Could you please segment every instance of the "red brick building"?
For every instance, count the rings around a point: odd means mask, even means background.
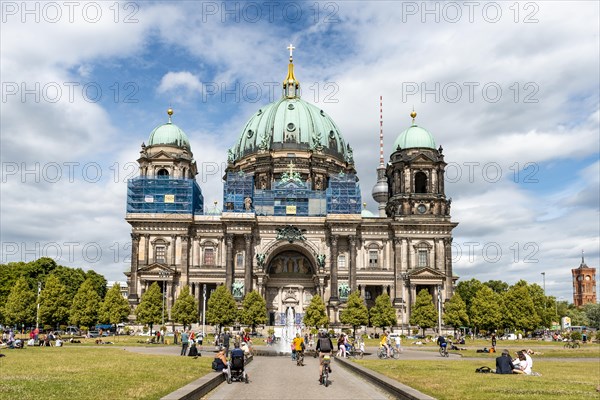
[[[588,267],[585,263],[583,255],[580,266],[578,268],[572,269],[573,289],[573,302],[575,306],[581,306],[590,303],[596,303],[597,299],[596,294],[596,268]]]

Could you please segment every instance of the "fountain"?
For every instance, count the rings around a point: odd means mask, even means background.
[[[291,344],[294,338],[296,333],[295,322],[295,311],[293,307],[287,307],[285,318],[285,323],[281,331],[281,340],[279,341],[278,350],[284,353],[291,353]]]

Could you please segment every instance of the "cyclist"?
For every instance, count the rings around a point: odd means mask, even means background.
[[[324,356],[331,354],[333,347],[331,340],[325,331],[321,330],[318,337],[316,346],[316,350],[319,355],[319,382],[321,382],[321,378],[323,371],[323,366]],[[328,370],[331,372],[331,369]]]
[[[386,350],[386,354],[389,359],[391,357],[390,352],[390,347],[388,343],[388,335],[387,331],[384,330],[384,331],[380,339],[380,347],[384,347]]]
[[[443,351],[446,352],[447,350],[447,343],[445,337],[442,335],[440,335],[437,340],[437,343],[441,349],[445,350]]]
[[[304,340],[300,335],[300,333],[297,333],[296,336],[293,341],[294,349],[296,353],[296,357],[297,361],[301,356],[302,358],[304,350],[305,347]]]

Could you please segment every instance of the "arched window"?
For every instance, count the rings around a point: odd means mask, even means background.
[[[427,193],[427,175],[423,172],[417,172],[415,175],[415,193]]]
[[[169,173],[166,169],[162,168],[164,169],[160,169],[157,173],[158,178],[167,178],[169,177]]]

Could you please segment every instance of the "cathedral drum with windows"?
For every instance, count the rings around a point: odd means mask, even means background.
[[[152,283],[157,282],[165,296],[167,316],[182,287],[187,284],[200,305],[205,287],[208,295],[219,285],[225,285],[240,302],[249,291],[256,290],[266,299],[270,324],[274,327],[300,323],[313,296],[317,294],[324,298],[331,324],[337,324],[349,293],[358,291],[369,308],[382,292],[389,295],[397,312],[397,326],[407,327],[416,294],[423,289],[430,291],[435,302],[449,300],[457,277],[453,275],[451,251],[452,231],[456,224],[450,219],[450,201],[444,192],[444,156],[429,132],[415,123],[416,113],[412,113],[412,125],[397,137],[389,162],[385,165],[381,149],[376,184],[371,193],[378,204],[377,216],[363,208],[351,146],[346,142],[337,125],[322,109],[301,99],[299,82],[295,77],[291,45],[290,58],[281,98],[259,109],[244,126],[237,141],[228,152],[221,208],[217,202],[205,207],[202,192],[195,180],[197,169],[187,135],[172,122],[173,111],[169,109],[168,122],[153,130],[147,145],[142,144],[139,160],[139,176],[128,182],[126,221],[132,226],[132,257],[130,270],[126,273],[130,289],[129,300],[134,307]]]

